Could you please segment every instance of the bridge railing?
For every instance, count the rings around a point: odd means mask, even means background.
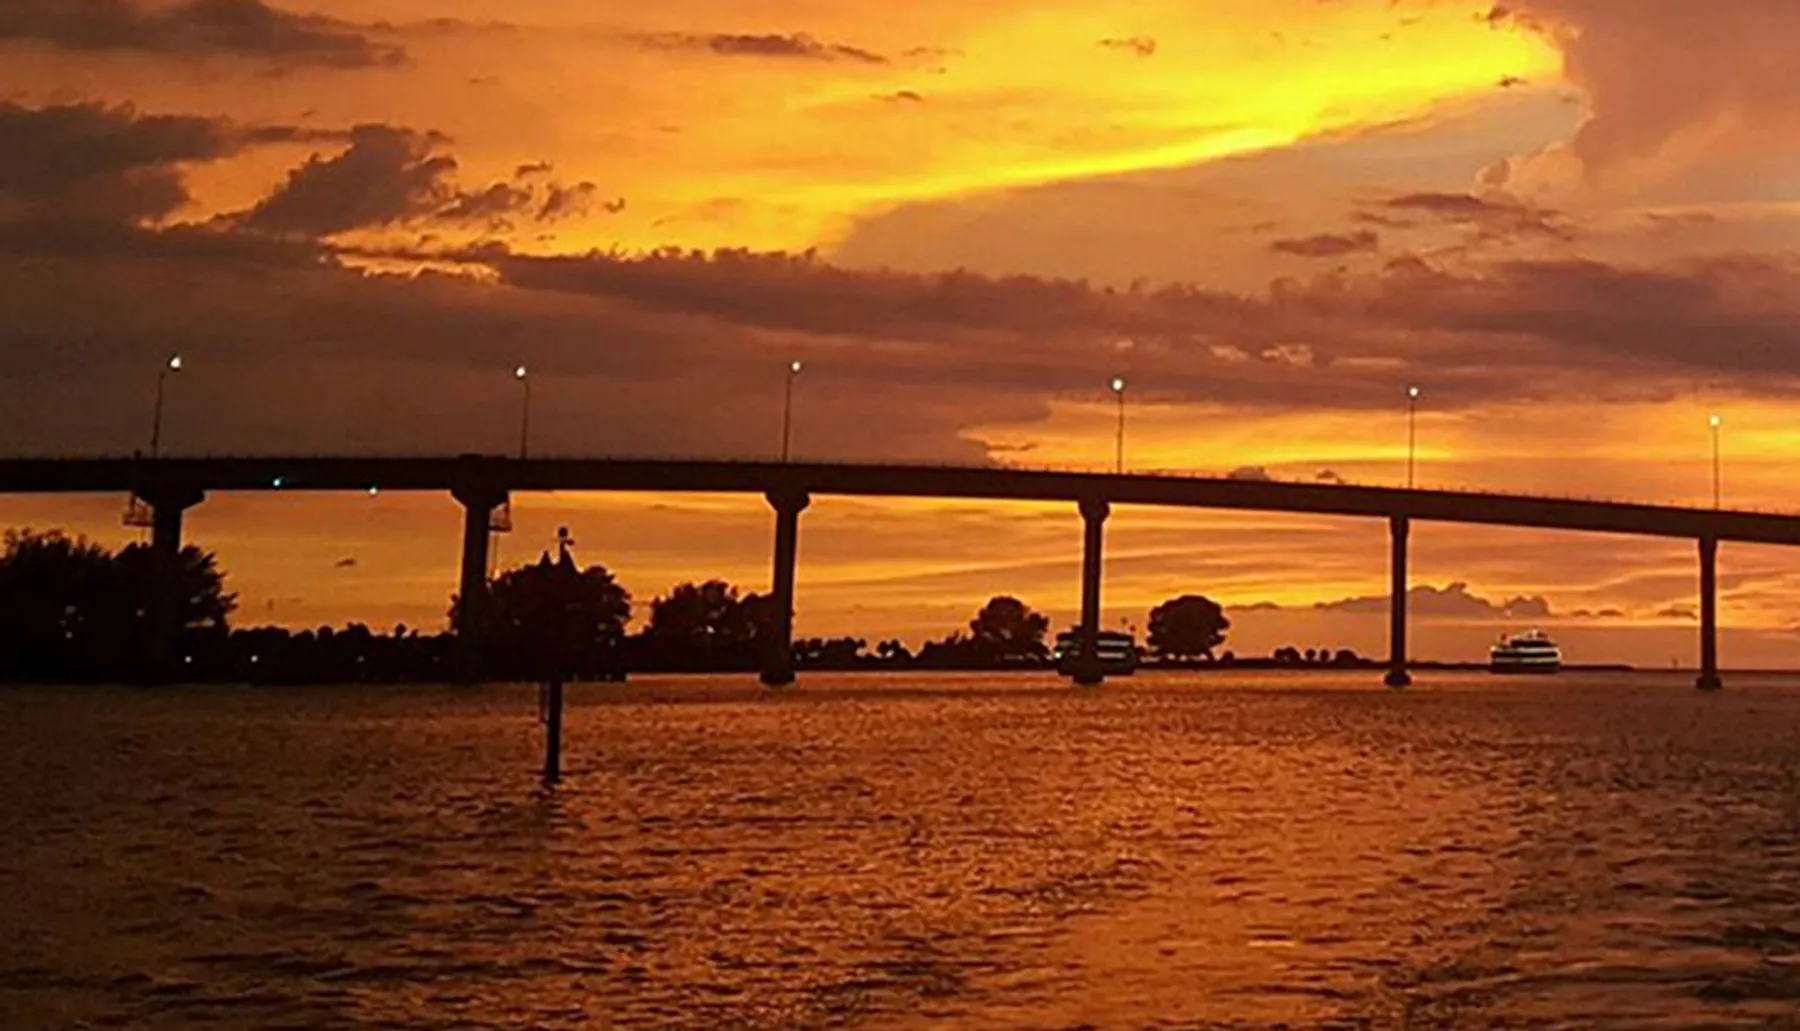
[[[1111,463],[1026,462],[1003,457],[983,463],[927,458],[858,459],[800,459],[786,464],[870,468],[897,467],[969,471],[998,470],[1092,476],[1113,476]],[[1675,507],[1700,510],[1711,508],[1703,500],[1671,501],[1627,496],[1533,490],[1497,490],[1488,486],[1432,481],[1419,484],[1418,491],[1472,497],[1502,497],[1514,499],[1617,505]],[[177,461],[261,461],[285,459],[298,461],[363,460],[402,461],[441,461],[470,458],[499,462],[518,460],[512,455],[488,453],[446,454],[442,452],[324,453],[241,453],[186,451],[162,456]],[[1408,489],[1399,484],[1366,480],[1340,475],[1327,479],[1286,479],[1278,476],[1250,477],[1208,469],[1156,467],[1127,467],[1125,476],[1183,481],[1226,482],[1262,482],[1326,488],[1336,487],[1395,490]],[[729,456],[682,453],[640,453],[586,454],[543,452],[531,454],[529,461],[698,462],[764,467],[783,464],[773,456]],[[92,455],[13,455],[1,459],[19,461],[153,461],[144,454]],[[1733,502],[1720,510],[1727,513],[1800,517],[1800,508]]]

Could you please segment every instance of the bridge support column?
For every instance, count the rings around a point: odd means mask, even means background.
[[[1087,687],[1099,686],[1105,679],[1098,652],[1098,638],[1101,618],[1104,524],[1110,513],[1110,504],[1104,500],[1090,499],[1081,502],[1080,510],[1084,523],[1084,547],[1082,581],[1082,605],[1079,646],[1080,650],[1074,669],[1074,680],[1077,685]]]
[[[776,513],[776,528],[771,599],[774,610],[761,678],[763,684],[770,687],[790,687],[796,680],[793,658],[792,637],[799,524],[800,514],[810,505],[810,497],[805,491],[770,491],[766,497]]]
[[[205,499],[204,491],[192,488],[162,488],[138,492],[137,496],[152,509],[152,528],[147,595],[143,600],[147,626],[146,664],[142,671],[145,680],[152,683],[173,683],[182,673],[181,640],[183,629],[181,586],[181,557],[185,511],[201,503]]]
[[[1413,683],[1408,667],[1408,610],[1409,576],[1408,572],[1410,521],[1406,516],[1396,516],[1391,519],[1391,539],[1390,642],[1389,669],[1384,682],[1391,688],[1405,688]]]
[[[464,507],[464,524],[458,601],[454,630],[456,637],[454,678],[461,684],[475,684],[484,677],[485,643],[490,620],[488,573],[491,519],[494,511],[507,501],[507,492],[490,488],[459,487],[452,490],[453,497]]]
[[[1717,598],[1716,565],[1718,542],[1716,538],[1704,537],[1699,540],[1700,568],[1700,634],[1700,670],[1696,685],[1699,690],[1716,691],[1723,687],[1718,668],[1717,641]]]

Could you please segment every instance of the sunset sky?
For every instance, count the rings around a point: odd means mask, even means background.
[[[534,452],[767,458],[778,449],[786,364],[806,362],[795,396],[795,457],[1111,467],[1114,375],[1126,378],[1132,468],[1397,484],[1406,476],[1406,387],[1418,384],[1421,485],[1711,504],[1709,414],[1722,415],[1726,502],[1800,511],[1795,390],[1800,381],[1800,7],[1791,0],[976,0],[576,3],[569,0],[7,0],[0,14],[0,440],[8,454],[121,454],[147,446],[157,368],[179,351],[187,368],[170,381],[164,439],[168,452],[504,453],[517,446],[520,362],[532,368]],[[1067,622],[1078,605],[1080,519],[1066,507],[822,499],[803,521],[798,632],[920,639],[956,630],[990,594],[1011,592]],[[1688,544],[1424,525],[1413,536],[1420,657],[1475,658],[1501,629],[1547,625],[1574,661],[1693,662],[1696,562]],[[1384,652],[1385,526],[1349,520],[1120,509],[1109,525],[1108,622],[1138,624],[1156,601],[1193,591],[1233,606],[1241,653],[1292,643]],[[441,625],[455,577],[460,516],[448,497],[215,496],[189,516],[190,537],[222,555],[247,622]],[[536,555],[567,524],[584,559],[612,567],[642,604],[678,581],[717,575],[765,589],[772,516],[759,498],[519,496],[502,563]],[[1800,552],[1727,546],[1720,561],[1727,665],[1800,663]],[[0,526],[66,527],[120,544],[123,498],[0,500]]]

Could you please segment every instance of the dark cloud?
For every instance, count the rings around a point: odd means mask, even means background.
[[[912,90],[902,90],[896,92],[876,95],[874,99],[886,103],[900,103],[917,104],[924,103],[925,98],[919,93]]]
[[[1098,45],[1104,48],[1131,52],[1139,57],[1148,58],[1156,54],[1158,47],[1158,41],[1150,36],[1140,36],[1107,38],[1099,41]]]
[[[592,183],[585,182],[566,187],[558,184],[551,184],[537,209],[537,219],[542,222],[549,222],[580,215],[587,211],[597,193],[597,186]],[[617,213],[624,209],[624,201],[606,202],[607,213]]]
[[[1461,619],[1551,619],[1554,614],[1548,601],[1541,597],[1516,597],[1499,603],[1473,594],[1467,583],[1455,582],[1443,588],[1423,585],[1412,588],[1407,595],[1409,613],[1424,618]],[[1332,602],[1317,603],[1313,608],[1319,612],[1387,614],[1391,599],[1385,595],[1350,598]]]
[[[1560,212],[1534,206],[1500,195],[1484,197],[1471,194],[1426,192],[1402,195],[1388,200],[1385,205],[1387,209],[1428,216],[1445,223],[1466,228],[1482,239],[1499,241],[1534,237],[1568,240],[1574,235]]]
[[[534,200],[531,190],[515,183],[501,182],[471,193],[461,195],[434,213],[436,217],[451,221],[467,221],[503,225],[513,216],[531,206]]]
[[[355,127],[349,134],[350,147],[333,157],[317,155],[292,172],[280,188],[237,219],[243,227],[261,232],[320,238],[360,229],[424,222],[475,223],[498,230],[512,228],[519,219],[548,223],[584,214],[598,187],[591,183],[538,182],[545,168],[524,165],[512,179],[467,192],[456,184],[457,159],[440,151],[442,137],[375,123]]]
[[[200,270],[203,279],[230,268],[260,271],[287,269],[340,269],[339,256],[316,241],[266,237],[222,229],[215,225],[179,225],[152,230],[128,224],[50,217],[0,224],[0,253],[25,262],[38,258],[87,263],[95,267],[130,262],[145,268],[190,268]]]
[[[244,215],[243,225],[260,231],[316,237],[328,236],[354,229],[387,225],[439,211],[459,199],[448,181],[458,166],[454,158],[434,152],[436,141],[430,136],[386,125],[370,124],[352,130],[350,148],[333,158],[316,156],[289,174],[286,183]]]
[[[716,33],[710,34],[662,33],[637,37],[644,45],[659,49],[704,51],[722,56],[829,61],[842,60],[870,64],[887,64],[889,59],[879,54],[854,46],[821,41],[805,33],[760,34]]]
[[[1664,268],[1631,268],[1583,259],[1505,262],[1481,272],[1453,275],[1421,265],[1399,265],[1380,279],[1363,281],[1375,288],[1363,315],[1398,326],[1544,342],[1567,361],[1602,374],[1627,362],[1632,376],[1643,380],[1679,367],[1752,377],[1771,372],[1791,376],[1800,370],[1800,331],[1789,322],[1800,315],[1800,304],[1779,292],[1800,288],[1800,267],[1792,259],[1747,257],[1697,261]],[[1710,347],[1695,348],[1695,340],[1710,340]]]
[[[34,109],[0,101],[0,219],[57,218],[118,222],[158,219],[172,214],[189,200],[182,166],[217,161],[254,145],[328,139],[334,133],[288,126],[241,127],[220,119],[181,115],[146,115],[129,106],[69,105]]]
[[[355,229],[424,221],[511,228],[518,221],[548,223],[584,214],[597,191],[593,183],[566,184],[543,178],[549,170],[526,165],[514,179],[466,192],[455,183],[456,159],[440,152],[442,137],[384,125],[363,125],[347,131],[286,126],[239,126],[225,120],[185,115],[145,115],[128,106],[78,105],[32,109],[0,101],[0,220],[72,220],[123,223],[154,221],[175,213],[190,200],[184,181],[185,166],[221,160],[258,145],[332,142],[348,146],[333,156],[315,155],[258,205],[231,220],[238,226],[266,233],[319,238]]]
[[[1413,220],[1376,212],[1358,211],[1351,214],[1351,220],[1360,224],[1374,225],[1386,228],[1401,229],[1412,228],[1418,224]]]
[[[1496,209],[1494,204],[1469,194],[1437,193],[1413,193],[1393,198],[1386,203],[1388,207],[1422,212],[1451,221],[1474,221],[1488,216]]]
[[[1234,469],[1228,474],[1227,479],[1240,481],[1271,482],[1274,478],[1265,467],[1257,466],[1247,466]]]
[[[351,68],[398,64],[406,56],[400,48],[379,43],[351,24],[323,16],[294,14],[255,0],[191,0],[171,6],[134,3],[127,0],[7,0],[0,8],[0,40],[18,40],[78,51],[137,51],[188,57],[228,55],[268,60],[283,64]]]
[[[1380,236],[1373,231],[1364,230],[1345,234],[1320,234],[1297,238],[1277,240],[1271,243],[1271,250],[1280,253],[1311,258],[1330,258],[1362,253],[1371,253],[1379,250]]]
[[[591,451],[595,446],[646,454],[768,455],[779,434],[781,372],[796,338],[778,349],[752,328],[695,315],[676,317],[607,300],[442,274],[374,275],[318,260],[316,242],[248,233],[219,223],[172,232],[113,227],[85,234],[0,229],[0,434],[13,452],[126,452],[143,445],[145,369],[176,347],[190,357],[164,436],[177,450],[460,452],[516,440],[516,421],[492,394],[512,389],[511,369],[524,352],[546,369],[534,422],[546,450]],[[813,374],[820,392],[796,419],[795,434],[807,454],[980,461],[982,448],[958,436],[972,410],[1006,422],[1042,416],[1044,400],[973,383],[947,385],[906,357],[859,348]]]
[[[98,105],[65,106],[36,110],[0,102],[0,215],[78,217],[114,221],[164,217],[188,201],[179,164],[215,160],[236,150],[240,142],[222,122],[199,117],[141,116],[130,107],[109,108]]]
[[[1529,381],[1534,396],[1569,392],[1591,398],[1642,398],[1689,381],[1697,370],[1754,377],[1759,390],[1788,390],[1800,369],[1800,264],[1786,259],[1720,259],[1649,269],[1578,260],[1511,261],[1453,271],[1418,259],[1395,260],[1379,271],[1279,281],[1263,296],[1179,286],[1119,292],[1074,281],[958,272],[931,275],[837,267],[810,255],[671,251],[638,256],[595,254],[576,258],[479,253],[506,282],[529,289],[607,297],[643,309],[697,315],[770,331],[976,347],[979,341],[1015,340],[1018,351],[983,342],[978,349],[990,372],[1050,390],[1090,380],[1096,362],[1095,340],[1135,339],[1163,363],[1155,370],[1169,389],[1191,397],[1347,408],[1390,403],[1395,380],[1412,363],[1433,369],[1434,393],[1448,405],[1514,396]]]
[[[1093,397],[1119,356],[1108,342],[1132,339],[1132,375],[1168,404],[1203,402],[1269,410],[1388,409],[1411,368],[1430,367],[1434,405],[1450,410],[1495,400],[1637,399],[1690,389],[1697,370],[1767,397],[1793,388],[1800,359],[1800,264],[1736,259],[1637,269],[1590,262],[1505,262],[1478,269],[1405,260],[1363,274],[1332,273],[1249,296],[1183,286],[1113,291],[1074,281],[839,268],[812,255],[677,252],[544,257],[508,253],[503,247],[349,250],[309,235],[250,232],[243,219],[167,231],[22,223],[0,228],[0,361],[0,422],[40,443],[131,440],[137,417],[80,424],[83,416],[38,405],[31,387],[47,376],[117,381],[107,402],[131,410],[157,350],[226,351],[241,368],[221,381],[257,383],[219,403],[217,446],[326,447],[342,413],[356,409],[344,447],[363,440],[393,447],[461,447],[453,413],[526,350],[568,379],[570,397],[600,388],[599,412],[566,418],[620,448],[736,455],[794,352],[822,356],[808,376],[820,388],[808,411],[817,448],[839,456],[983,457],[966,427],[1041,420],[1057,397]],[[347,204],[353,210],[423,212],[402,221],[425,228],[468,196],[440,175],[423,192],[433,203]],[[364,396],[309,369],[343,369],[347,379],[407,383],[407,404]],[[475,275],[372,276],[343,265],[394,265],[465,266]],[[43,357],[72,340],[108,341],[62,363]],[[404,425],[388,429],[379,415],[405,409]],[[412,147],[403,165],[421,165],[430,148]],[[517,203],[517,194],[501,191],[496,210]],[[305,224],[313,229],[345,222],[321,217]],[[5,416],[7,398],[31,413]]]

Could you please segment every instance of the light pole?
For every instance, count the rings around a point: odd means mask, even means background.
[[[1117,398],[1118,410],[1116,441],[1116,473],[1121,476],[1124,472],[1124,448],[1126,421],[1125,404],[1126,381],[1122,378],[1114,378],[1111,382],[1111,387]]]
[[[1712,455],[1713,506],[1716,511],[1722,507],[1722,449],[1721,442],[1723,421],[1721,416],[1715,414],[1710,417],[1709,422],[1711,435]]]
[[[792,414],[795,381],[803,369],[803,362],[796,360],[790,363],[786,377],[785,385],[781,456],[782,463],[786,463],[790,460],[791,446]]]
[[[170,373],[179,373],[183,367],[182,357],[178,354],[170,357],[158,372],[155,400],[153,414],[153,423],[150,441],[150,455],[153,459],[158,456],[160,448],[162,420],[167,378]]]
[[[520,460],[528,459],[531,409],[531,382],[527,366],[520,364],[514,370],[515,379],[521,386],[523,391],[519,450]]]
[[[1408,390],[1408,441],[1407,486],[1410,491],[1416,488],[1416,421],[1418,400],[1421,394],[1420,388],[1412,385]]]

